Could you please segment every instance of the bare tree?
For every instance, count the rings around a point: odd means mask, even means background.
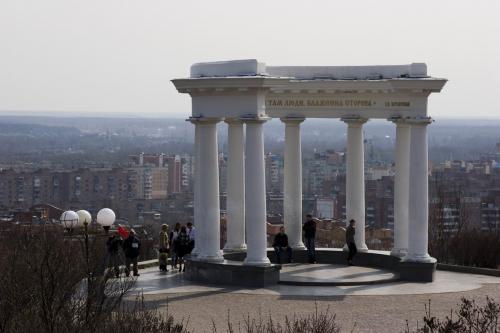
[[[168,318],[136,306],[132,309],[124,309],[122,300],[136,280],[130,278],[114,278],[114,273],[106,267],[105,237],[90,237],[89,245],[89,258],[87,260],[80,235],[67,235],[59,226],[44,226],[12,226],[0,233],[0,295],[0,332],[91,332],[114,331],[113,327],[124,325],[115,320],[135,321],[135,325],[153,316],[160,327],[165,327],[165,322]],[[157,332],[153,326],[144,325],[153,329],[144,332]]]
[[[500,237],[497,233],[482,231],[480,225],[473,223],[473,219],[471,207],[472,203],[467,193],[467,184],[453,179],[446,179],[441,173],[431,177],[431,198],[429,214],[429,253],[441,262],[460,265],[497,268],[500,258]]]

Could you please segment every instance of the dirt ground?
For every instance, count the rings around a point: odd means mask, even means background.
[[[422,324],[422,319],[425,314],[425,305],[431,302],[432,315],[443,318],[450,314],[451,309],[456,307],[462,297],[473,299],[480,303],[484,303],[487,295],[500,303],[500,284],[490,284],[478,289],[466,292],[417,295],[317,297],[234,294],[215,291],[194,293],[149,295],[145,296],[146,307],[157,307],[164,313],[172,314],[177,320],[187,322],[188,329],[192,332],[212,332],[214,323],[218,332],[227,332],[228,317],[238,333],[238,325],[242,325],[246,317],[257,319],[262,318],[266,319],[270,317],[275,321],[284,321],[285,317],[302,316],[315,313],[317,307],[318,311],[328,311],[336,316],[338,322],[342,328],[342,332],[404,332],[407,324],[413,329]]]

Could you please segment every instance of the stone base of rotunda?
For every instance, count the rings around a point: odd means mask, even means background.
[[[398,271],[400,279],[404,281],[423,282],[433,282],[435,273],[437,266],[437,262],[425,263],[415,262],[401,261],[398,265]]]
[[[187,259],[185,278],[191,281],[195,282],[219,285],[250,287],[264,287],[278,284],[281,265],[255,266],[244,265],[242,262],[226,260],[223,262],[209,262]]]
[[[390,255],[390,251],[381,251],[369,250],[368,252],[358,253],[354,259],[354,264],[358,266],[363,266],[391,270],[397,274],[399,280],[417,282],[432,282],[434,278],[434,274],[436,270],[436,263],[427,263],[405,262],[398,257]],[[318,248],[316,251],[316,262],[324,264],[347,264],[347,252],[337,248]],[[303,250],[293,250],[293,262],[298,263],[308,263],[307,251]],[[246,255],[243,251],[239,253],[224,253],[225,259],[236,261],[243,261]],[[268,249],[268,257],[272,263],[277,263],[277,259],[273,249]],[[282,258],[282,263],[286,263],[286,257],[284,253]]]
[[[358,253],[354,259],[354,265],[377,268],[393,271],[401,281],[424,282],[432,282],[434,279],[434,274],[436,270],[436,263],[425,263],[401,261],[401,257],[391,256],[389,251],[381,251],[369,250],[368,252],[362,253]],[[253,277],[245,274],[254,268],[265,272],[257,273],[263,275],[268,274],[271,278],[266,277],[265,284],[270,285],[279,281],[279,268],[269,273],[266,269],[272,269],[273,266],[263,267],[257,267],[241,265],[246,256],[246,252],[237,252],[233,253],[224,253],[225,262],[232,264],[228,267],[211,268],[211,276],[218,276],[210,280],[214,283],[218,283],[222,280],[230,280],[228,284],[243,285],[239,283],[241,277],[235,278],[227,271],[235,270],[242,274],[241,280],[244,284],[247,279],[252,281]],[[343,265],[347,265],[347,252],[337,248],[318,248],[316,251],[316,261],[322,264]],[[307,251],[303,250],[293,250],[293,263],[308,263]],[[204,268],[194,267],[200,270],[195,273],[204,276],[195,278],[202,282],[209,282]],[[273,249],[269,248],[267,254],[272,263],[277,263],[277,259]],[[286,263],[286,258],[283,253],[282,259],[282,263]],[[204,262],[192,262],[199,265],[203,266]],[[264,285],[263,282],[258,282],[260,286]],[[273,267],[280,267],[278,264]]]

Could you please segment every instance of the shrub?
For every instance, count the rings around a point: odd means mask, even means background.
[[[319,312],[316,304],[315,313],[301,317],[296,317],[295,314],[292,318],[286,317],[284,323],[280,323],[275,321],[270,317],[266,319],[261,315],[257,318],[250,318],[248,315],[243,321],[243,323],[239,323],[237,332],[242,333],[328,333],[337,333],[341,332],[341,327],[337,324],[336,315],[331,313],[328,308],[325,312]],[[236,331],[228,316],[228,324],[227,333],[235,333]],[[213,333],[217,332],[215,324],[213,324]]]
[[[422,328],[418,328],[414,333],[460,333],[464,332],[475,333],[495,333],[500,331],[500,305],[487,297],[485,305],[481,306],[473,300],[462,298],[457,311],[451,312],[450,316],[447,316],[443,319],[439,319],[431,315],[431,311],[430,300],[428,306],[426,306],[426,314],[423,319],[424,325]],[[407,328],[406,332],[409,333],[411,329]]]

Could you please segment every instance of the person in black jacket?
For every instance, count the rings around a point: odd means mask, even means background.
[[[306,217],[307,219],[303,226],[303,230],[304,234],[305,244],[307,248],[308,258],[309,263],[316,263],[315,248],[316,221],[312,216],[313,215],[308,214]]]
[[[170,244],[171,260],[171,265],[172,269],[177,268],[177,264],[178,260],[177,256],[177,252],[175,248],[176,240],[180,232],[181,227],[181,223],[176,223],[173,230],[170,232],[169,239]]]
[[[125,273],[128,278],[130,271],[130,264],[134,265],[133,266],[133,276],[139,276],[137,264],[138,260],[138,257],[140,253],[140,248],[141,244],[139,239],[135,234],[134,230],[131,230],[127,239],[123,242],[123,246],[125,254]]]
[[[109,267],[113,267],[115,277],[118,278],[120,273],[120,268],[119,270],[120,262],[120,249],[123,242],[121,237],[118,232],[114,232],[108,239],[106,243],[107,248],[108,260]]]
[[[349,221],[349,225],[346,230],[346,243],[348,247],[349,251],[348,258],[347,257],[348,265],[353,265],[353,261],[352,261],[354,257],[357,253],[357,248],[355,242],[355,221],[356,220],[352,219]]]
[[[288,260],[288,264],[292,262],[292,249],[289,245],[288,241],[288,237],[284,231],[284,227],[282,226],[279,233],[275,235],[274,241],[273,243],[273,247],[275,251],[277,259],[277,263],[281,265],[281,253],[286,250]]]
[[[189,237],[186,226],[183,225],[181,228],[179,233],[175,241],[175,247],[178,260],[179,268],[179,272],[184,271],[185,271],[185,265],[184,256],[190,253],[191,249],[190,247],[191,245]],[[184,267],[183,269],[183,265],[184,263]]]

